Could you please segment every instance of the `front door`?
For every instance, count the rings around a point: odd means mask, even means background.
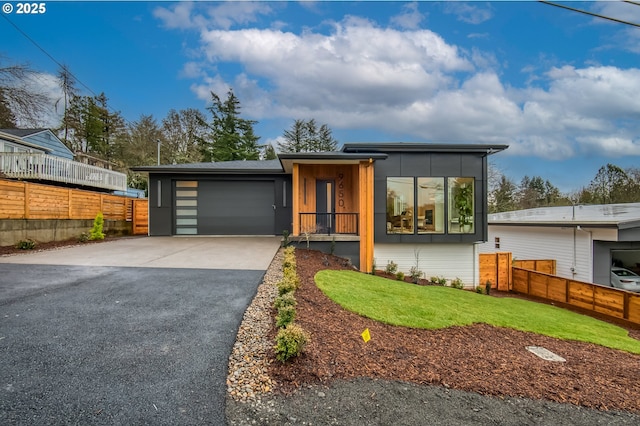
[[[335,221],[334,215],[335,211],[334,184],[334,180],[316,180],[316,232],[330,234],[335,232]]]

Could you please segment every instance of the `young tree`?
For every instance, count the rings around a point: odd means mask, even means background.
[[[231,89],[227,92],[227,99],[223,101],[217,94],[211,92],[213,104],[206,109],[212,113],[212,121],[209,126],[209,132],[204,139],[201,149],[204,161],[258,160],[259,152],[257,142],[260,138],[253,133],[253,126],[257,122],[240,118],[240,102]]]

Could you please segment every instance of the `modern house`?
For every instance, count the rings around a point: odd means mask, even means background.
[[[74,161],[75,156],[50,129],[0,129],[0,175],[8,178],[56,183],[90,189],[127,191],[126,175],[109,169],[90,164],[85,161]]]
[[[640,273],[640,203],[628,203],[626,204],[594,205],[582,205],[540,208],[493,214],[489,215],[489,241],[479,247],[482,252],[495,252],[502,251],[511,252],[514,259],[556,259],[556,274],[561,277],[609,286],[610,280],[610,269],[612,265],[622,266]]]
[[[277,235],[290,234],[289,239],[347,257],[362,271],[370,271],[374,265],[381,270],[390,261],[397,263],[401,271],[407,272],[415,265],[428,276],[442,275],[450,279],[459,277],[468,285],[477,284],[478,244],[487,241],[487,156],[508,148],[503,145],[401,143],[349,143],[337,152],[280,154],[278,161],[239,161],[138,167],[133,170],[149,173],[149,235]]]

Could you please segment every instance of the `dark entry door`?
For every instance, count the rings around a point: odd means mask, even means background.
[[[316,231],[319,233],[335,233],[335,220],[334,215],[335,211],[334,182],[333,180],[316,180]]]

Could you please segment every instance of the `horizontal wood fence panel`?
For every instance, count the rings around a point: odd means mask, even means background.
[[[27,211],[25,216],[30,219],[67,219],[69,208],[68,189],[42,185],[28,185],[26,189],[28,194],[27,199]]]
[[[532,270],[552,275],[556,275],[556,260],[552,259],[537,259],[535,260],[513,260],[513,266],[524,269]]]
[[[105,219],[134,221],[139,234],[148,234],[148,199],[134,199],[91,191],[65,188],[28,182],[20,182],[0,179],[0,219],[93,219],[101,211]],[[134,218],[134,203],[137,203],[136,214]]]
[[[563,303],[613,318],[625,320],[640,325],[640,295],[626,291],[600,285],[572,280],[518,267],[513,267],[512,276],[513,282],[512,291],[544,299]]]
[[[601,313],[614,317],[620,318],[624,318],[624,306],[625,298],[623,293],[614,290],[610,290],[606,288],[594,286],[594,310]]]
[[[559,277],[548,277],[547,298],[554,301],[563,302],[567,301],[567,280],[563,278]]]
[[[512,279],[513,281],[512,290],[520,293],[529,294],[528,281],[528,271],[523,269],[519,269],[513,268]]]

